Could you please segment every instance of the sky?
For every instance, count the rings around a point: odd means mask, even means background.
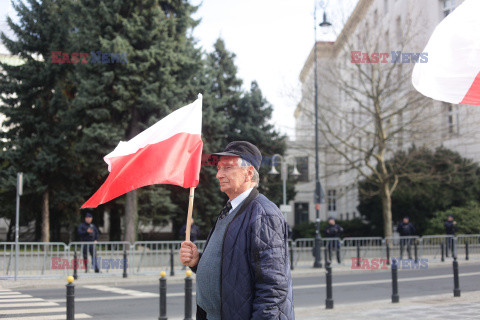
[[[227,49],[235,53],[239,77],[244,80],[245,89],[249,88],[251,81],[256,80],[264,95],[274,108],[272,120],[277,129],[293,138],[295,122],[293,113],[299,100],[299,74],[314,44],[314,0],[193,0],[192,4],[201,4],[195,16],[201,19],[201,23],[194,31],[193,35],[198,39],[201,46],[208,51],[212,50],[213,44],[218,37],[222,37],[226,43]],[[322,30],[317,27],[317,40],[333,40],[341,28],[342,22],[355,6],[356,0],[317,1],[317,19],[320,23],[323,13],[322,4],[326,4],[327,14],[336,26],[335,30]]]
[[[200,6],[194,17],[201,20],[200,24],[194,29],[193,34],[199,45],[207,51],[211,51],[214,43],[218,37],[223,37],[228,50],[236,54],[235,62],[238,68],[238,75],[244,82],[244,89],[249,90],[251,81],[256,80],[266,98],[274,107],[272,122],[280,132],[287,134],[293,139],[295,125],[293,113],[299,100],[299,74],[314,43],[313,17],[315,0],[190,0],[192,4]],[[333,40],[341,28],[342,22],[354,7],[357,0],[317,0],[317,20],[320,21],[325,7],[330,21],[334,23],[335,29],[317,29],[317,40]],[[5,15],[15,15],[9,0],[0,0],[0,30],[8,33],[8,28],[5,22]],[[6,53],[5,49],[0,43],[0,53]]]

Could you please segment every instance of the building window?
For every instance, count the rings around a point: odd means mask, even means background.
[[[336,190],[334,189],[332,189],[327,191],[328,210],[330,212],[336,212],[337,208],[336,203],[337,199]]]
[[[455,0],[443,0],[443,11],[444,17],[448,16],[455,8]]]
[[[298,182],[308,182],[309,180],[309,166],[308,157],[295,157],[297,168],[300,174],[298,177]]]
[[[340,214],[340,220],[343,220],[343,214]]]
[[[301,202],[294,204],[295,226],[296,225],[309,221],[309,204],[307,203]]]
[[[449,135],[453,135],[458,133],[459,132],[459,128],[458,111],[456,106],[452,104],[448,103],[444,103],[446,113],[446,117],[447,131]]]
[[[347,211],[346,216],[346,220],[347,220],[351,219],[349,218],[349,214]]]
[[[355,219],[356,217],[356,213],[355,210],[352,214],[353,217],[351,218]]]

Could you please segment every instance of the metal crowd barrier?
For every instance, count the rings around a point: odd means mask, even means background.
[[[126,263],[128,267],[131,262],[128,256],[131,244],[126,241],[118,241],[98,242],[94,243],[90,241],[84,242],[73,242],[68,245],[68,256],[70,260],[75,259],[75,255],[79,265],[78,272],[81,273],[95,272],[94,264],[96,264],[98,269],[101,273],[107,273],[119,274],[123,273],[123,264]],[[123,261],[125,250],[127,253],[127,261]],[[97,259],[93,262],[92,254]],[[87,259],[86,263],[81,261]]]
[[[24,278],[39,277],[59,277],[74,274],[73,270],[77,265],[77,272],[79,277],[95,275],[90,250],[97,259],[99,272],[103,275],[120,275],[124,272],[123,265],[127,264],[128,274],[158,274],[160,270],[170,270],[170,275],[183,267],[179,260],[179,250],[182,241],[138,241],[133,244],[123,241],[111,241],[109,242],[73,242],[69,244],[61,243],[23,242],[19,243],[18,266],[18,277]],[[322,261],[327,254],[334,268],[339,263],[349,266],[356,257],[365,258],[385,258],[400,257],[403,249],[403,258],[408,258],[408,245],[410,245],[410,255],[420,258],[426,258],[430,261],[443,261],[456,255],[459,260],[466,260],[480,259],[480,235],[458,235],[454,237],[443,235],[436,236],[383,238],[377,237],[322,238]],[[295,240],[289,240],[289,253],[293,268],[300,267],[312,267],[314,259],[313,254],[314,238],[300,238]],[[15,278],[15,242],[0,242],[0,279]],[[197,241],[196,245],[201,252],[204,247],[205,241]],[[88,264],[84,264],[84,253],[87,254]],[[336,257],[340,253],[340,260]]]
[[[64,243],[57,243],[51,242],[47,243],[39,242],[20,242],[19,244],[17,273],[19,277],[27,278],[40,276],[49,277],[57,277],[67,275],[69,272],[68,267],[71,265],[66,263],[66,259],[68,259],[68,246]],[[15,242],[0,242],[0,269],[1,271],[0,278],[13,278],[15,275]],[[52,261],[56,261],[53,266],[52,269]],[[65,264],[65,268],[61,267]],[[55,258],[59,260],[51,259]]]
[[[158,274],[160,268],[161,269],[166,270],[180,266],[179,252],[182,241],[136,241],[134,244],[130,253],[130,264],[132,272],[136,274]],[[206,241],[203,240],[194,242],[197,246],[198,250],[202,251]]]

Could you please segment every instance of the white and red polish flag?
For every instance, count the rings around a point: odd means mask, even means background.
[[[428,52],[428,63],[417,63],[414,68],[412,76],[412,81],[414,88],[424,95],[433,99],[458,104],[480,105],[480,0],[466,0],[450,14],[437,26],[429,40],[424,52]]]
[[[95,194],[84,204],[81,208],[91,208],[107,202],[130,191],[144,186],[156,184],[171,184],[181,186],[185,188],[196,187],[199,181],[203,143],[201,139],[202,115],[202,97],[200,93],[196,101],[173,112],[127,142],[121,141],[115,149],[104,158],[110,172],[108,178]]]

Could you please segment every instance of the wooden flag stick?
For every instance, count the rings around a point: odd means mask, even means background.
[[[192,221],[193,202],[194,198],[194,191],[195,187],[190,187],[189,203],[187,219],[186,228],[185,235],[186,233],[186,241],[190,241],[190,237]]]

